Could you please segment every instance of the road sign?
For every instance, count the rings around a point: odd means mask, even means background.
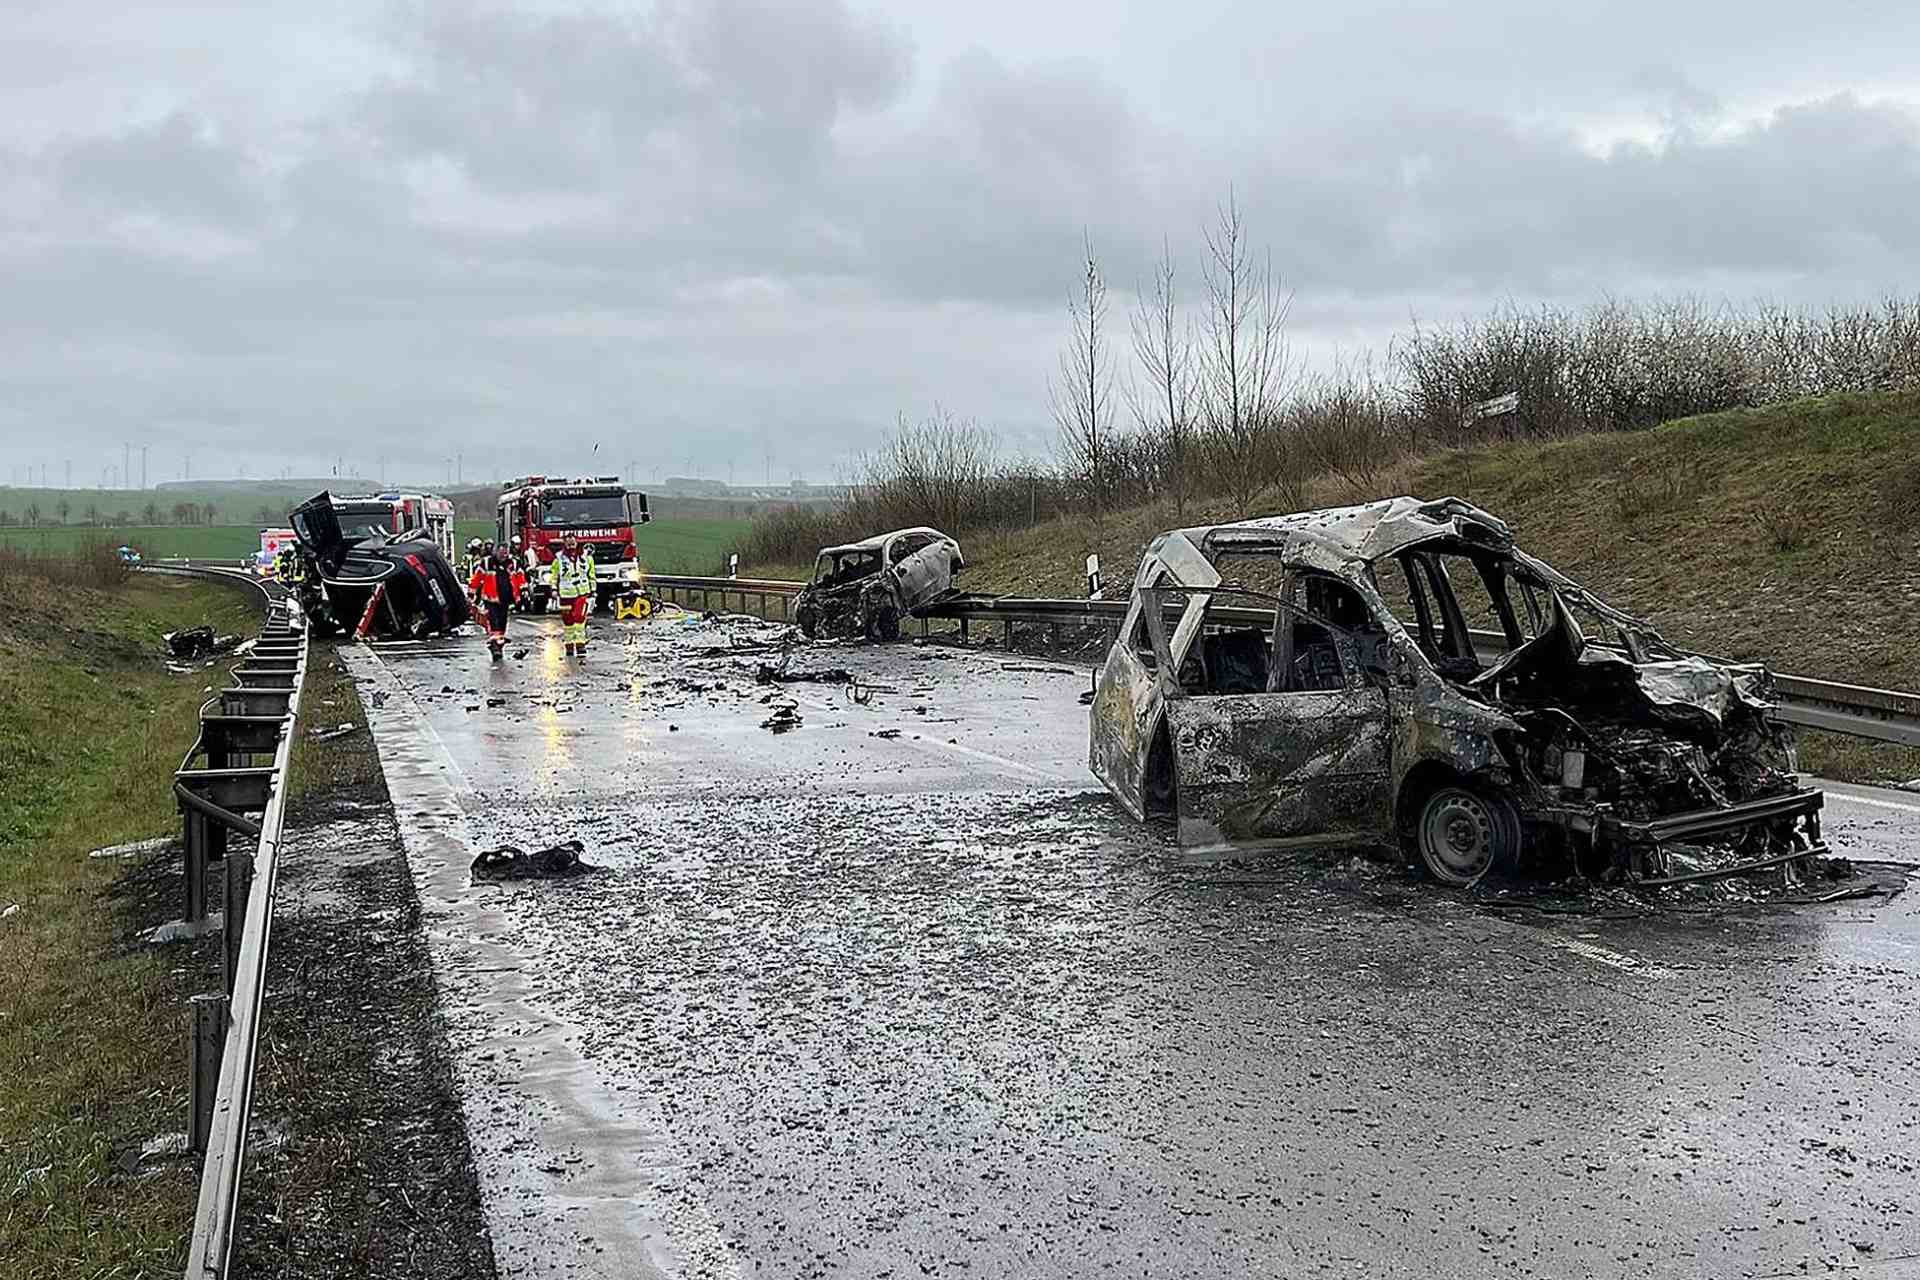
[[[1469,406],[1465,415],[1466,422],[1471,423],[1487,418],[1516,413],[1519,406],[1519,397],[1517,392],[1511,392]]]

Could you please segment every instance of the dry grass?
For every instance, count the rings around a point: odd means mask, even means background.
[[[0,926],[0,967],[8,992],[0,1017],[0,1259],[9,1278],[177,1275],[192,1211],[193,1172],[185,1160],[131,1173],[127,1161],[150,1136],[184,1128],[186,995],[203,981],[182,953],[127,945],[134,907],[107,895],[117,879],[142,879],[140,867],[85,857],[90,849],[177,830],[169,776],[193,738],[206,674],[168,675],[159,659],[160,632],[203,621],[231,631],[257,622],[246,595],[218,586],[139,576],[107,591],[15,574],[0,582],[0,772],[0,902],[20,905]],[[150,889],[160,870],[147,868]]]

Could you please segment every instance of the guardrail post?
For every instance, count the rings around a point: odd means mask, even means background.
[[[192,1016],[190,1062],[191,1095],[189,1125],[190,1146],[194,1153],[204,1155],[207,1151],[225,1037],[228,1011],[228,997],[223,994],[205,994],[191,997]]]
[[[215,825],[207,816],[190,807],[184,812],[183,847],[184,869],[184,900],[183,919],[190,924],[203,920],[206,912],[205,887],[209,838]]]
[[[1050,624],[1050,651],[1057,654],[1060,649],[1060,624],[1056,622]]]
[[[1013,649],[1013,620],[1009,618],[1003,622],[1003,649],[1009,652]]]
[[[254,858],[252,854],[233,853],[226,859],[224,879],[223,926],[223,989],[230,998],[234,988],[247,911],[254,875]]]
[[[968,619],[963,614],[959,620],[959,638],[961,643],[966,644],[968,637]]]

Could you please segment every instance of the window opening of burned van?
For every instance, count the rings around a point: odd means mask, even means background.
[[[630,521],[625,495],[618,494],[595,495],[548,497],[541,501],[541,526],[545,528],[589,528],[627,525]]]

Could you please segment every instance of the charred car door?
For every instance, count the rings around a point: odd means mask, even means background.
[[[1217,571],[1201,551],[1181,531],[1161,535],[1148,546],[1137,573],[1128,612],[1098,676],[1089,724],[1089,767],[1133,816],[1142,820],[1152,812],[1169,810],[1173,787],[1172,766],[1164,722],[1166,654],[1170,646],[1168,611],[1178,620],[1189,607],[1187,592],[1200,592],[1191,597],[1196,619],[1204,605],[1204,590],[1220,581]],[[1164,594],[1150,595],[1159,588],[1169,588]]]
[[[1150,755],[1161,727],[1164,700],[1159,675],[1162,665],[1157,651],[1165,646],[1164,636],[1156,640],[1146,614],[1147,602],[1142,593],[1136,592],[1119,634],[1097,678],[1089,730],[1089,764],[1092,771],[1136,819],[1144,819],[1153,808],[1146,786]]]
[[[1261,847],[1289,842],[1383,840],[1391,830],[1391,755],[1386,691],[1365,675],[1360,638],[1320,617],[1261,593],[1221,587],[1203,597],[1188,597],[1184,615],[1168,646],[1164,712],[1170,733],[1181,844],[1202,847]]]

